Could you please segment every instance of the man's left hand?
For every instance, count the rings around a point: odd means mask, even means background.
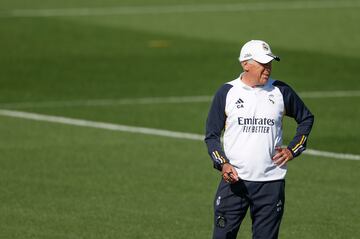
[[[293,156],[291,152],[288,148],[282,148],[278,146],[275,148],[277,152],[273,158],[272,159],[277,166],[281,167],[286,164],[286,163],[292,159],[293,159]]]

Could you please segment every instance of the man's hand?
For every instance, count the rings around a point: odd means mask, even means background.
[[[222,167],[222,176],[225,181],[229,183],[234,183],[238,181],[239,179],[238,175],[235,169],[231,164],[227,163],[224,163]]]
[[[275,148],[277,152],[273,158],[272,159],[277,166],[281,167],[286,164],[286,163],[292,159],[293,159],[293,156],[291,152],[288,148],[282,148],[278,146]]]

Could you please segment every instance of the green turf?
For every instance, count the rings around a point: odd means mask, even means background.
[[[65,0],[61,1],[43,0],[33,0],[29,1],[25,0],[3,0],[0,5],[2,10],[21,9],[45,9],[64,8],[89,7],[87,8],[106,7],[129,6],[148,6],[175,5],[194,4],[192,5],[205,4],[221,4],[224,2],[217,0],[198,0],[195,2],[192,0],[150,0],[152,1],[144,0],[105,0],[101,1],[97,0]],[[263,0],[228,0],[224,3],[251,3],[258,2],[263,3]],[[327,0],[306,0],[303,2],[321,2]],[[277,2],[285,2],[288,0],[277,0]]]
[[[0,18],[0,109],[7,103],[179,96],[212,95],[220,85],[237,77],[241,71],[237,59],[240,45],[251,38],[260,38],[270,42],[274,52],[282,57],[281,62],[273,64],[273,77],[287,82],[298,92],[342,90],[360,90],[358,76],[360,34],[357,23],[360,19],[359,8],[279,11],[198,13],[84,17],[22,18]],[[31,121],[0,116],[0,216],[0,238],[210,238],[212,227],[212,202],[219,178],[217,172],[213,170],[204,144],[199,141],[181,140]],[[299,160],[291,162],[287,179],[286,210],[279,238],[357,238],[360,232],[359,226],[360,191],[357,186],[359,162],[303,155]],[[6,108],[52,115],[202,134],[210,102],[195,103],[57,107],[10,107]],[[309,140],[309,148],[331,152],[359,154],[359,97],[303,99],[316,116],[314,128]],[[142,1],[34,1],[5,0],[0,3],[0,10],[17,9],[95,7],[142,5],[223,3],[219,1],[166,1],[162,0]],[[284,141],[288,143],[295,131],[293,120],[286,119]],[[248,217],[242,227],[239,238],[250,238],[251,223]]]

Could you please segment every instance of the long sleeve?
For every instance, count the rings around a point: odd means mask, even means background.
[[[225,126],[226,116],[225,111],[226,101],[226,97],[228,92],[233,86],[225,83],[216,93],[214,97],[209,111],[208,116],[206,123],[206,131],[205,142],[207,146],[209,154],[211,158],[216,169],[221,170],[221,164],[229,161],[226,156],[223,149],[221,142],[221,136]]]
[[[312,128],[314,121],[314,116],[306,106],[300,98],[291,87],[284,83],[280,81],[275,81],[273,85],[279,88],[283,96],[285,107],[286,115],[290,117],[294,118],[297,123],[297,129],[295,135],[288,145],[288,149],[290,149],[294,157],[299,156],[306,148],[307,140]]]

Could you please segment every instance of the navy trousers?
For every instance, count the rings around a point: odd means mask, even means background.
[[[252,227],[253,239],[277,239],[281,221],[284,210],[285,196],[285,181],[283,180],[264,182],[254,182],[239,180],[239,182],[232,184],[227,183],[222,179],[219,185],[214,202],[214,226],[213,239],[235,239],[239,230],[241,224],[249,207],[252,221]]]

